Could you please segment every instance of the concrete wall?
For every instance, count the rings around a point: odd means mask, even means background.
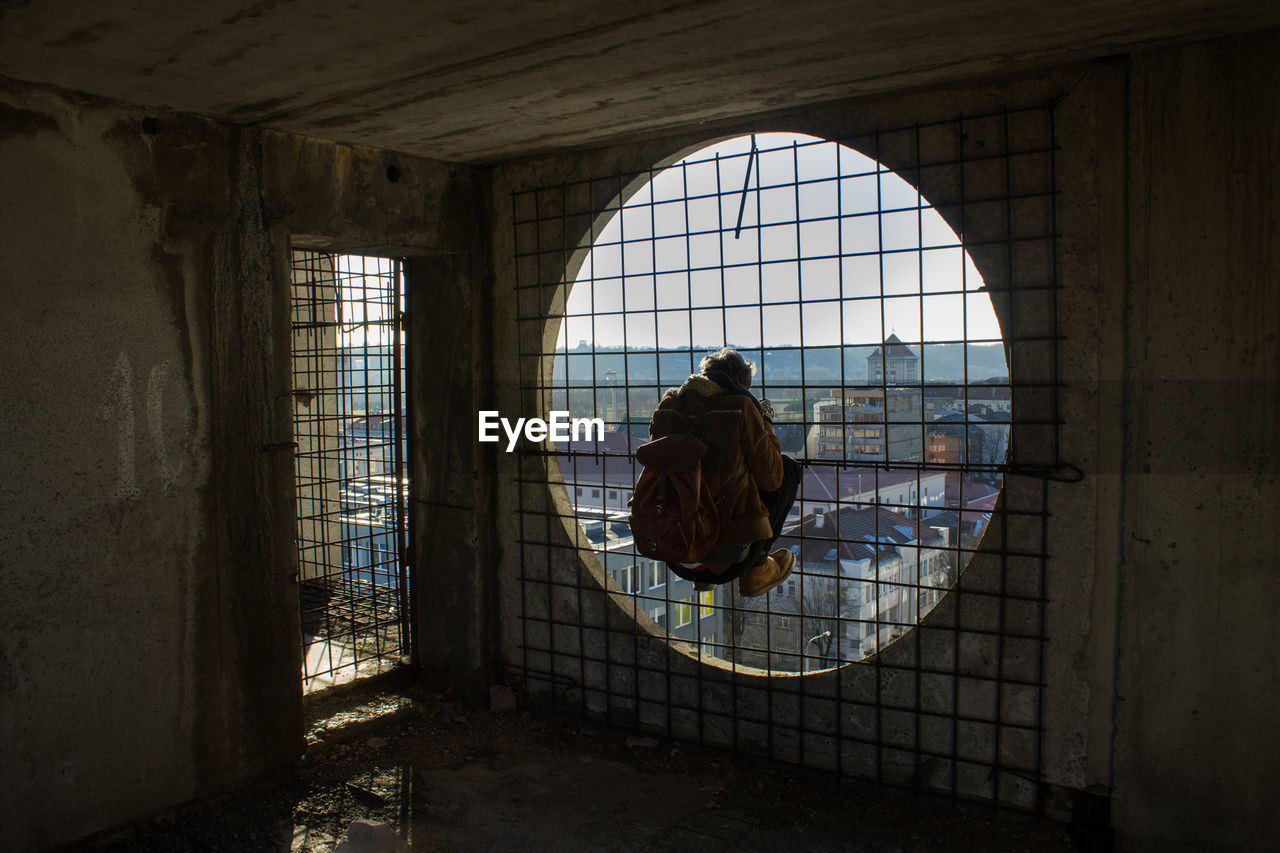
[[[1277,504],[1277,366],[1280,362],[1276,207],[1280,156],[1280,36],[1270,34],[1155,50],[1074,67],[1045,77],[873,99],[707,127],[702,132],[505,165],[494,176],[498,407],[529,415],[537,400],[521,397],[517,350],[536,346],[536,317],[550,294],[515,293],[510,191],[645,168],[716,136],[774,128],[829,135],[1053,98],[1060,150],[1058,156],[1060,378],[1065,381],[1062,457],[1085,473],[1080,483],[1050,483],[1042,757],[1045,809],[1057,818],[1112,824],[1124,849],[1167,849],[1171,843],[1250,849],[1275,843],[1280,777],[1276,772],[1280,585],[1270,524]],[[525,482],[523,505],[536,511],[519,525],[515,458],[500,458],[504,660],[518,671],[529,646],[517,618],[523,606],[566,618],[574,604],[542,596],[518,579],[532,575],[576,587],[577,571],[537,546],[526,546],[538,566],[521,566],[518,537],[543,536],[537,509],[550,503]],[[592,596],[581,592],[581,617],[603,625]],[[571,632],[559,630],[555,649],[575,649]],[[675,654],[671,671],[689,675]]]
[[[547,511],[571,512],[537,491],[537,459],[525,461],[522,502],[513,487],[500,490],[503,543],[503,657],[512,670],[550,668],[563,688],[557,700],[627,719],[634,706],[638,723],[713,743],[828,768],[840,765],[848,773],[1032,808],[1040,791],[1020,773],[991,773],[981,764],[997,753],[1005,767],[1040,766],[1054,815],[1071,818],[1069,792],[1109,781],[1109,742],[1089,743],[1093,686],[1111,687],[1087,652],[1095,598],[1094,511],[1099,499],[1097,396],[1101,233],[1099,225],[1102,164],[1116,180],[1124,160],[1114,125],[1123,95],[1123,74],[1108,66],[1081,65],[1023,79],[855,101],[799,112],[782,112],[687,134],[498,167],[494,181],[495,307],[499,336],[499,409],[531,415],[538,401],[520,392],[521,374],[536,376],[537,365],[518,362],[517,352],[537,352],[543,315],[555,312],[554,286],[516,291],[511,192],[570,183],[568,194],[583,193],[582,180],[645,170],[713,139],[753,131],[790,130],[833,139],[1014,109],[1052,109],[1063,150],[1056,157],[1062,228],[1059,315],[1070,343],[1060,373],[1072,387],[1068,401],[1085,411],[1061,436],[1061,456],[1087,472],[1084,482],[1051,486],[1046,508],[1040,479],[1017,476],[1006,489],[1005,502],[1015,513],[995,519],[989,537],[999,543],[1001,521],[1009,523],[1011,548],[1033,554],[1041,546],[1038,526],[1016,516],[1047,511],[1047,632],[1043,669],[1036,642],[994,642],[995,625],[1029,638],[1041,631],[1041,607],[998,603],[994,593],[1008,585],[1028,597],[1041,595],[1039,567],[1025,559],[1008,568],[989,555],[975,559],[963,575],[963,594],[948,596],[917,630],[882,654],[888,668],[860,665],[798,678],[717,672],[666,648],[663,642],[625,638],[628,608],[623,599],[610,606],[574,564],[571,537],[542,516]],[[555,218],[558,191],[546,192],[539,246],[573,245],[588,224],[581,217]],[[970,192],[944,180],[921,189],[934,204],[947,203],[952,214],[972,199],[998,197],[1003,185],[988,173],[987,184]],[[1044,348],[1024,341],[1013,345],[1016,382],[1028,384],[1053,378]],[[1007,264],[974,248],[1004,321],[1009,321]],[[1020,330],[1029,337],[1051,329],[1041,293],[1018,295]],[[651,668],[630,697],[628,673],[599,664],[634,646],[636,658]],[[1055,449],[1029,433],[1019,436],[1023,464],[1053,463]],[[1040,266],[1032,255],[1017,262],[1021,281],[1045,281],[1053,275],[1047,252]],[[1000,238],[988,208],[983,219],[968,216],[968,239]],[[902,136],[892,136],[881,156],[890,167],[915,153]],[[1013,402],[1022,419],[1050,418],[1053,412],[1019,397]],[[534,270],[526,257],[523,283],[556,281],[556,269]],[[798,719],[776,710],[781,705],[808,708],[803,739],[795,735]],[[503,453],[500,473],[506,483],[516,481],[518,460]],[[1020,681],[1044,678],[1043,690],[998,683],[1002,676]],[[730,708],[749,720],[730,726],[715,711]],[[1042,740],[1026,736],[1039,718],[1046,722]],[[999,121],[971,125],[973,134],[992,133]],[[948,713],[986,724],[952,726]],[[606,203],[609,181],[591,187]],[[1109,693],[1101,698],[1100,713],[1110,719]],[[1099,659],[1109,664],[1115,649],[1107,646]],[[952,750],[958,761],[929,757]],[[665,703],[678,703],[682,710],[666,715]],[[758,720],[782,722],[767,732]],[[917,679],[908,674],[916,667],[929,673]],[[619,683],[619,697],[602,698]]]
[[[1114,793],[1115,820],[1126,836],[1180,840],[1206,839],[1243,849],[1276,849],[1280,835],[1280,724],[1280,574],[1275,531],[1280,503],[1280,418],[1280,92],[1280,38],[1275,33],[1138,55],[1131,68],[1128,205],[1129,275],[1123,302],[1125,375],[1123,414],[1124,456],[1119,539],[1108,551],[1121,561]]]
[[[288,760],[299,749],[298,626],[289,580],[288,503],[272,496],[289,478],[290,455],[263,448],[289,439],[289,424],[272,400],[287,389],[287,374],[272,359],[271,330],[281,304],[272,295],[268,240],[255,199],[260,157],[251,135],[197,119],[173,116],[145,123],[141,111],[101,107],[35,91],[2,92],[0,250],[5,299],[1,336],[5,432],[0,587],[0,774],[6,835],[36,847],[81,836]]]
[[[196,118],[95,102],[12,83],[0,87],[0,275],[5,300],[0,319],[0,382],[5,442],[0,462],[0,791],[0,826],[13,849],[40,848],[128,822],[294,760],[302,748],[299,617],[294,576],[287,251],[291,233],[338,245],[421,255],[466,256],[456,245],[457,219],[469,220],[469,170],[278,134],[261,134]],[[433,322],[444,335],[470,334],[471,318],[459,311]]]

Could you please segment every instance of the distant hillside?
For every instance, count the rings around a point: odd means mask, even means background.
[[[643,349],[624,350],[620,347],[599,347],[593,352],[588,344],[580,344],[566,352],[561,350],[555,355],[554,381],[564,382],[567,374],[570,384],[624,385],[677,384],[693,372],[704,351],[684,349],[661,350]],[[742,353],[757,366],[757,384],[799,385],[803,376],[805,385],[829,382],[853,385],[867,382],[867,360],[876,347],[834,347],[794,348],[742,349]],[[979,382],[995,377],[1007,377],[1008,371],[1002,344],[928,344],[912,348],[921,358],[922,377],[927,382]]]

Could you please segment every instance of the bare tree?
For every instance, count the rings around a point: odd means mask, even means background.
[[[801,583],[801,594],[799,650],[802,655],[819,655],[821,660],[809,660],[803,670],[821,669],[836,663],[834,658],[839,630],[837,591],[837,582],[835,578],[811,575],[805,575]]]
[[[994,486],[1001,476],[993,469],[1005,461],[1008,448],[1009,427],[1007,423],[996,423],[969,424],[970,435],[976,435],[977,440],[970,443],[970,453],[976,450],[978,459],[974,460],[980,465],[988,468],[979,474],[982,479]]]

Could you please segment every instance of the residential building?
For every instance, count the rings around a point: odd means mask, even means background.
[[[636,612],[647,614],[670,638],[703,645],[703,654],[720,656],[720,645],[725,642],[724,627],[731,622],[727,610],[730,590],[728,586],[717,586],[713,591],[697,592],[693,583],[670,573],[664,562],[636,553],[626,511],[584,508],[578,512],[578,520],[583,532],[584,544],[596,552],[607,575],[621,592],[633,595]]]
[[[840,467],[812,464],[805,467],[797,498],[789,516],[789,521],[797,521],[801,516],[829,512],[840,506],[879,504],[909,516],[920,511],[944,507],[947,477],[945,470],[927,470],[882,469],[870,467]]]
[[[920,384],[919,356],[893,333],[867,357],[867,379],[870,384],[903,385]]]
[[[928,519],[914,519],[881,507],[850,507],[805,517],[779,537],[778,546],[790,548],[798,559],[793,576],[760,601],[738,598],[738,645],[742,647],[737,661],[745,665],[797,671],[824,668],[840,660],[860,660],[903,634],[936,604],[957,576],[959,555],[945,522],[936,526]]]

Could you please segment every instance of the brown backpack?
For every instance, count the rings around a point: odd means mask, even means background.
[[[637,551],[648,557],[673,562],[694,562],[700,560],[716,545],[720,531],[718,505],[725,495],[714,497],[702,475],[700,461],[708,447],[691,433],[676,433],[642,445],[636,450],[636,458],[644,466],[630,501],[630,525]]]

